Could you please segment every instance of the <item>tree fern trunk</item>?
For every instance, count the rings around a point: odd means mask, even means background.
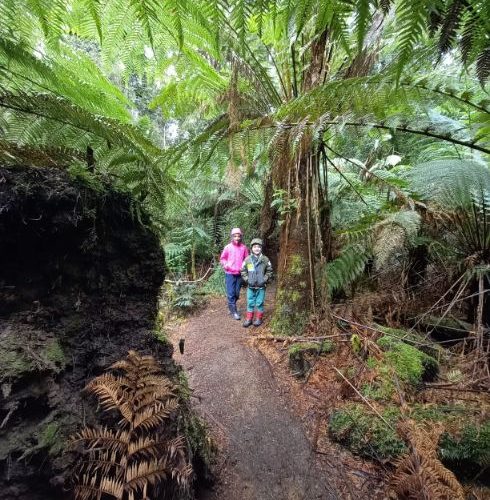
[[[276,305],[272,325],[274,331],[281,334],[294,335],[300,333],[306,324],[313,304],[314,288],[310,267],[311,259],[308,242],[308,217],[306,200],[308,179],[306,165],[309,160],[308,154],[304,154],[297,162],[289,162],[290,166],[279,172],[276,185],[288,192],[288,196],[292,198],[286,204],[297,208],[287,213],[281,227],[279,246],[280,250],[278,260],[278,287],[276,299]]]
[[[277,143],[287,146],[278,161],[273,164],[272,176],[275,187],[287,193],[285,218],[282,224],[279,243],[280,249],[278,261],[278,287],[276,299],[276,307],[272,323],[273,330],[281,334],[294,335],[300,333],[306,325],[315,306],[319,296],[315,283],[315,261],[324,254],[324,243],[331,241],[328,235],[321,235],[323,229],[329,231],[328,212],[320,210],[321,201],[318,191],[318,159],[317,148],[308,131],[300,138],[296,153],[292,155],[290,146],[291,138],[287,137]],[[311,45],[309,63],[302,76],[301,92],[307,92],[322,84],[326,70],[325,59],[329,33],[325,29]],[[320,219],[326,215],[327,221]]]

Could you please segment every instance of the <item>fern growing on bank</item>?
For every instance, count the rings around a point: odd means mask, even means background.
[[[79,452],[73,475],[75,498],[81,500],[98,499],[103,495],[122,500],[144,499],[157,496],[159,492],[185,491],[189,489],[192,476],[192,468],[188,461],[183,436],[173,437],[168,425],[170,418],[179,409],[176,388],[164,375],[156,360],[151,356],[143,356],[131,350],[126,359],[116,362],[109,368],[111,372],[99,376],[87,385],[86,392],[96,396],[103,411],[118,419],[111,425],[83,429],[72,437],[71,447]]]

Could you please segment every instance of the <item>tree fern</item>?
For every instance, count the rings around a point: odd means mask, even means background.
[[[430,202],[433,210],[440,212],[441,222],[446,232],[453,236],[456,251],[462,256],[467,257],[472,265],[479,263],[488,263],[490,256],[490,198],[489,194],[490,178],[490,171],[487,166],[473,161],[452,159],[431,162],[424,164],[418,165],[408,174],[414,188],[426,199]]]

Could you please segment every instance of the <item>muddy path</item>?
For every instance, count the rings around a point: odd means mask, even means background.
[[[171,332],[171,337],[175,347],[175,360],[185,368],[193,394],[194,406],[208,423],[220,450],[218,472],[218,481],[213,490],[202,492],[199,498],[208,500],[215,499],[271,500],[334,499],[340,497],[329,482],[328,473],[320,467],[301,422],[290,409],[290,402],[273,375],[271,366],[261,353],[250,345],[251,329],[243,328],[241,322],[234,320],[226,314],[224,299],[212,298],[202,311]],[[185,351],[183,356],[179,354],[177,344],[181,337],[185,337]],[[266,316],[270,316],[272,305],[266,306]]]

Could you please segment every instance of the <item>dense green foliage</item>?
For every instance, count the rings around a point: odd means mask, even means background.
[[[175,279],[201,277],[227,240],[230,225],[244,227],[247,241],[266,232],[270,241],[286,233],[295,213],[310,201],[297,185],[290,188],[278,179],[296,162],[300,164],[307,148],[318,157],[318,197],[310,219],[316,233],[312,247],[316,296],[350,293],[371,268],[378,276],[393,268],[398,273],[411,267],[410,254],[423,247],[429,248],[430,257],[447,267],[471,261],[467,283],[488,267],[489,231],[488,155],[490,122],[489,101],[485,85],[490,66],[488,1],[391,2],[251,1],[228,0],[223,2],[111,0],[102,4],[93,0],[56,0],[50,3],[5,1],[0,8],[0,158],[4,163],[66,166],[81,176],[107,178],[129,190],[150,214],[165,246],[168,268]],[[320,243],[329,239],[325,228],[332,226],[336,245],[326,250]],[[269,209],[269,228],[265,230],[264,209]],[[442,212],[445,223],[433,227]]]

